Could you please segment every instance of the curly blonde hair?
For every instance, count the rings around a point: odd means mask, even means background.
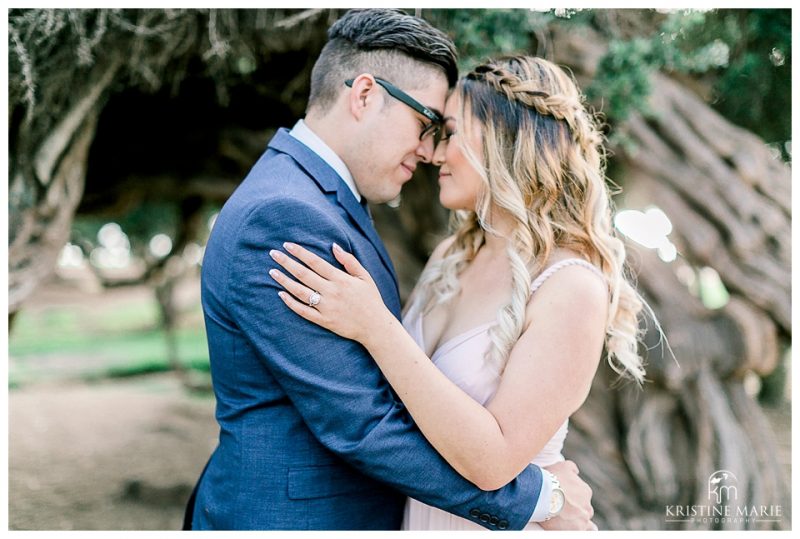
[[[555,248],[565,248],[577,252],[605,274],[610,294],[605,343],[610,366],[620,375],[642,383],[645,371],[638,350],[639,332],[638,316],[644,304],[625,272],[625,246],[612,227],[610,193],[606,184],[603,139],[596,118],[588,112],[576,84],[564,70],[544,59],[523,55],[487,61],[459,80],[454,91],[461,99],[460,126],[471,120],[479,121],[482,133],[483,153],[481,160],[459,137],[457,142],[484,180],[475,211],[455,211],[452,217],[454,238],[441,259],[431,264],[421,277],[416,293],[425,311],[454,298],[459,292],[458,276],[483,245],[486,232],[498,233],[490,228],[490,212],[496,209],[506,213],[514,220],[507,251],[512,273],[512,297],[498,315],[496,324],[490,330],[492,345],[487,352],[487,361],[502,373],[511,350],[523,332],[526,306],[530,300],[532,279],[542,271]]]

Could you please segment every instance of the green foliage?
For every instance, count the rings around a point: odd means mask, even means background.
[[[109,217],[90,215],[77,215],[73,223],[72,230],[72,241],[88,249],[95,247],[99,244],[98,239],[98,233],[102,227],[110,222],[117,223],[130,240],[130,249],[132,254],[141,257],[147,256],[147,248],[150,240],[157,234],[166,234],[174,243],[176,238],[180,224],[181,215],[178,203],[171,201],[152,201],[139,205],[125,214]],[[205,224],[213,214],[221,209],[215,205],[209,204],[202,209],[202,220]],[[198,242],[205,243],[209,230],[203,227],[199,232]]]
[[[121,303],[107,300],[91,307],[53,306],[41,311],[23,311],[19,313],[9,340],[9,387],[16,387],[43,380],[68,379],[96,380],[171,370],[167,355],[165,334],[158,324],[158,309],[148,294]],[[181,363],[186,369],[202,372],[209,371],[208,352],[200,315],[200,306],[196,305],[190,318],[191,324],[176,331],[176,342]]]
[[[729,45],[719,38],[716,32],[709,32],[707,22],[708,12],[677,11],[669,14],[663,21],[657,31],[651,35],[628,38],[612,38],[606,54],[599,64],[597,77],[586,91],[590,99],[603,98],[607,107],[606,114],[615,120],[622,121],[635,109],[649,114],[646,103],[650,90],[650,80],[653,73],[659,70],[687,73],[703,73],[709,70],[724,67],[728,61]]]
[[[788,154],[784,143],[791,138],[791,9],[759,9],[746,11],[736,10],[723,10],[715,15],[714,22],[726,31],[725,40],[731,44],[731,58],[728,68],[721,72],[715,86],[715,101],[712,105],[727,118],[737,124],[756,133],[770,143],[778,144],[785,158]]]
[[[534,53],[532,36],[546,27],[547,23],[555,17],[555,13],[516,9],[455,9],[443,10],[439,9],[427,11],[422,15],[432,24],[448,33],[458,48],[459,56],[459,67],[461,71],[467,71],[487,58],[516,53],[530,54]]]
[[[770,143],[778,143],[787,157],[784,142],[790,139],[791,85],[791,10],[748,10],[678,11],[668,13],[657,30],[649,35],[612,39],[607,53],[600,64],[596,78],[586,90],[590,99],[603,101],[605,114],[613,121],[622,121],[635,109],[648,115],[646,104],[652,74],[656,71],[688,74],[710,84],[712,91],[712,105],[729,120],[757,134]]]
[[[791,11],[787,9],[711,10],[677,10],[663,15],[643,10],[636,31],[625,31],[600,21],[599,10],[561,10],[539,11],[516,9],[435,9],[424,11],[422,16],[451,35],[459,50],[461,70],[467,70],[488,57],[514,53],[535,54],[546,39],[548,26],[556,22],[577,26],[590,25],[601,28],[610,39],[608,51],[600,63],[595,79],[584,90],[594,103],[599,103],[611,123],[624,121],[632,111],[652,114],[646,107],[654,72],[677,73],[694,78],[710,89],[712,105],[729,120],[757,134],[769,143],[775,143],[788,158],[785,142],[790,139],[791,87]],[[608,18],[612,10],[606,10],[603,15]]]
[[[147,359],[111,366],[105,371],[99,373],[95,376],[107,378],[120,378],[171,371],[172,367],[162,355],[151,359]],[[197,357],[193,357],[186,360],[181,361],[183,367],[194,371],[203,372],[210,372],[210,364],[207,358]]]
[[[615,40],[610,43],[608,52],[600,62],[597,76],[585,90],[588,98],[596,102],[603,101],[603,110],[608,118],[618,121],[625,120],[632,110],[645,110],[647,97],[650,91],[650,77],[656,68],[653,58],[653,42],[637,38],[629,41]]]
[[[72,233],[73,239],[85,246],[96,246],[98,242],[98,233],[101,228],[110,221],[116,222],[129,238],[131,245],[131,252],[140,255],[144,253],[151,238],[157,234],[162,233],[167,235],[174,240],[179,223],[180,214],[176,203],[152,201],[146,204],[140,205],[124,215],[111,219],[100,216],[77,216],[73,224]]]

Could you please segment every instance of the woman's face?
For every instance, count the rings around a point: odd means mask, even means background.
[[[456,120],[460,115],[461,99],[455,92],[447,101],[444,113],[445,119],[441,140],[435,149],[433,163],[440,166],[439,176],[440,194],[440,203],[446,208],[453,210],[466,210],[475,211],[479,194],[483,181],[479,173],[473,166],[459,145],[462,143],[469,147],[476,157],[481,159],[483,154],[482,140],[479,123],[473,119],[467,126],[459,125]],[[470,111],[466,109],[465,116],[471,118]]]

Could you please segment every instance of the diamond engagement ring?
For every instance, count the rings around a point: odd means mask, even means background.
[[[321,295],[317,292],[312,292],[309,297],[308,300],[308,304],[313,307],[319,304],[321,300]]]

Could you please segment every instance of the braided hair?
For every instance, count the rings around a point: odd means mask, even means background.
[[[440,260],[430,265],[421,277],[417,292],[426,311],[451,299],[459,292],[458,275],[477,253],[487,232],[500,233],[491,229],[491,213],[498,211],[509,215],[513,222],[507,252],[512,274],[512,295],[489,332],[493,344],[487,352],[487,361],[501,374],[511,350],[522,334],[533,278],[543,270],[554,249],[561,248],[573,250],[599,268],[607,279],[610,295],[605,341],[609,364],[619,375],[642,382],[645,372],[637,349],[640,335],[637,317],[644,304],[625,272],[625,246],[612,227],[610,194],[605,181],[605,156],[599,122],[587,109],[575,82],[564,70],[544,59],[526,56],[513,56],[485,62],[460,79],[455,89],[462,103],[460,125],[479,122],[483,143],[483,156],[477,156],[459,137],[458,144],[484,181],[474,212],[459,210],[453,214],[454,239]]]

